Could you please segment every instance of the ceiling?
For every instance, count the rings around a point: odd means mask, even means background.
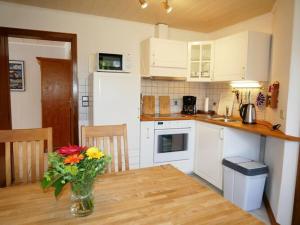
[[[95,15],[142,22],[151,24],[164,23],[172,27],[203,32],[211,32],[236,23],[264,14],[271,11],[275,0],[169,0],[169,4],[173,7],[173,11],[168,15],[161,6],[161,0],[148,0],[149,6],[145,9],[141,9],[138,0],[0,0],[2,1],[11,2],[47,8],[76,12]]]

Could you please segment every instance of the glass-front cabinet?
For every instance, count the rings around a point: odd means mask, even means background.
[[[188,76],[187,80],[190,81],[212,81],[213,79],[213,64],[214,50],[214,46],[213,42],[204,41],[202,42],[190,42],[188,45],[188,64],[189,62],[188,69]]]

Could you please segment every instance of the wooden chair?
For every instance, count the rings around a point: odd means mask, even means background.
[[[5,143],[5,160],[6,182],[6,186],[10,186],[13,182],[15,184],[24,183],[35,182],[38,180],[42,179],[44,173],[45,167],[45,158],[44,154],[45,150],[45,140],[47,145],[47,152],[52,152],[52,128],[39,128],[35,129],[26,129],[4,130],[0,130],[0,143]]]
[[[112,159],[110,164],[106,172],[116,172],[116,163],[117,165],[117,170],[120,171],[125,170],[129,170],[128,150],[127,137],[127,127],[126,123],[121,125],[117,125],[95,126],[81,126],[81,145],[89,147],[95,146],[101,149],[106,154],[110,155]],[[115,156],[117,152],[117,158]]]

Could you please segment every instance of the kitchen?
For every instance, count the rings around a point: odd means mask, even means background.
[[[24,25],[20,24],[19,20],[10,17],[7,12],[15,12],[19,15],[26,12],[32,15],[33,19],[38,17],[36,10],[28,6],[17,6],[6,3],[1,3],[1,14],[3,18],[1,25],[6,26],[24,27],[37,29],[45,27],[49,30],[53,30],[75,32],[79,34],[78,58],[79,64],[78,70],[79,76],[79,105],[82,105],[82,96],[89,96],[90,107],[80,107],[80,124],[92,124],[91,119],[92,107],[95,99],[89,84],[88,75],[96,69],[88,69],[89,57],[99,51],[111,53],[117,53],[122,52],[131,54],[132,73],[140,75],[140,46],[142,42],[150,37],[155,37],[157,27],[153,25],[119,21],[105,18],[100,20],[89,17],[81,20],[72,14],[66,16],[61,13],[57,19],[52,17],[54,13],[50,10],[43,9],[45,13],[45,18],[33,25],[24,21]],[[189,31],[183,32],[169,26],[168,31],[168,40],[182,41],[186,43],[190,42],[205,41],[210,42],[223,37],[248,31],[255,31],[271,34],[276,38],[271,49],[272,54],[271,67],[274,75],[263,79],[252,79],[259,81],[263,88],[243,88],[240,92],[246,104],[247,92],[251,89],[251,102],[256,104],[256,98],[260,91],[266,97],[269,85],[276,81],[280,82],[278,109],[256,107],[257,121],[266,120],[273,124],[281,124],[281,130],[292,136],[299,136],[291,118],[298,118],[298,115],[293,115],[298,111],[289,108],[293,105],[297,107],[297,98],[292,98],[287,96],[295,96],[292,91],[297,92],[297,88],[291,88],[296,84],[291,75],[289,84],[285,83],[286,78],[282,74],[286,68],[280,64],[281,54],[285,54],[286,48],[292,51],[290,46],[286,46],[284,34],[291,34],[290,39],[295,38],[290,30],[279,30],[288,29],[275,22],[282,19],[290,23],[291,18],[284,18],[285,10],[292,10],[279,0],[276,11],[242,22],[212,33],[198,33]],[[130,88],[134,92],[132,96],[132,104],[129,109],[125,103],[119,106],[127,112],[116,123],[121,123],[127,115],[134,115],[139,118],[130,119],[132,125],[128,124],[129,157],[130,167],[135,168],[142,167],[142,161],[143,155],[140,149],[142,142],[143,128],[146,123],[151,124],[153,133],[156,122],[142,121],[145,117],[141,116],[142,110],[140,99],[140,94],[148,96],[155,96],[155,113],[160,113],[159,96],[170,96],[170,113],[180,113],[183,106],[182,96],[197,96],[196,105],[197,110],[204,110],[206,97],[209,98],[209,110],[217,111],[218,102],[221,95],[232,94],[232,89],[228,82],[196,81],[197,77],[187,78],[195,81],[162,81],[148,78],[142,79],[138,78],[134,79],[135,86]],[[297,162],[298,146],[295,142],[284,141],[277,139],[275,134],[275,138],[266,137],[266,152],[263,161],[270,167],[271,185],[267,185],[267,195],[277,220],[283,224],[288,224],[291,219],[292,212]],[[259,149],[262,137],[258,134],[233,128],[227,128],[232,122],[224,123],[216,121],[207,123],[206,119],[196,118],[191,116],[183,119],[180,117],[175,119],[187,123],[186,128],[194,135],[193,139],[199,141],[195,136],[202,134],[200,128],[206,125],[219,129],[224,129],[224,142],[227,131],[240,136],[245,136],[245,146],[255,146],[255,150]],[[239,103],[234,95],[234,106],[233,115],[238,116]],[[119,28],[124,26],[131,35],[124,35],[121,29],[112,29],[113,26]],[[253,155],[248,157],[258,160],[259,156],[258,152],[252,152]],[[67,24],[58,26],[60,20],[68,20]],[[100,30],[107,30],[108,35],[101,35]],[[89,20],[90,28],[85,25],[85,20]],[[153,157],[153,149],[149,154],[146,158]],[[117,112],[112,111],[115,117],[120,116]],[[218,136],[220,131],[215,131],[213,135]],[[284,61],[284,65],[289,67],[289,62]],[[281,154],[274,156],[276,151]],[[253,137],[253,140],[248,140],[248,137]],[[162,121],[168,120],[163,116]],[[141,134],[141,141],[137,138]],[[118,40],[121,35],[123,40]],[[76,25],[70,21],[76,21]],[[220,146],[223,143],[215,143]],[[186,51],[188,56],[188,45]],[[110,43],[109,45],[100,43]],[[268,135],[263,133],[263,137]],[[122,88],[121,84],[118,88]],[[154,143],[153,139],[150,143]]]

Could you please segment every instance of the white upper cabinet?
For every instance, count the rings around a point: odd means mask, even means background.
[[[225,81],[246,80],[267,81],[269,73],[270,53],[270,44],[271,36],[268,34],[257,32],[246,31],[244,32],[222,38],[215,41],[214,70],[214,81]]]
[[[187,80],[190,81],[209,81],[213,80],[213,74],[214,52],[214,46],[213,42],[210,42],[204,41],[202,42],[192,42],[188,43],[188,75]]]
[[[153,76],[176,77],[183,77],[183,78],[187,76],[187,56],[188,52],[187,47],[187,42],[177,41],[165,39],[154,38],[150,38],[142,42],[141,47],[141,72],[142,76]]]

